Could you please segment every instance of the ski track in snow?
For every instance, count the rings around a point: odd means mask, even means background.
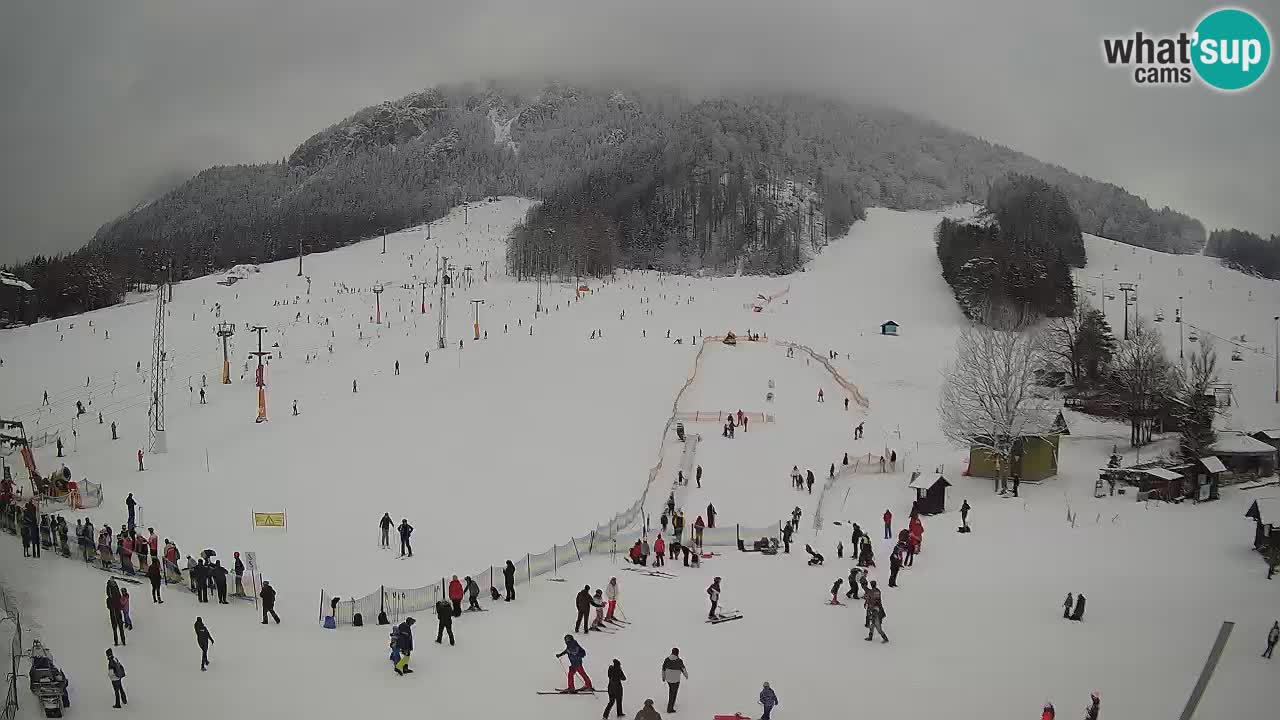
[[[1253,525],[1241,516],[1251,500],[1280,492],[1226,488],[1217,504],[1168,506],[1091,496],[1097,469],[1127,429],[1070,414],[1058,478],[1024,486],[1019,500],[993,497],[987,480],[959,476],[965,453],[945,444],[934,420],[938,386],[963,319],[939,273],[930,234],[940,215],[877,210],[790,278],[693,279],[624,272],[576,302],[569,283],[543,289],[550,313],[533,317],[535,287],[503,276],[502,240],[530,203],[506,198],[459,209],[426,230],[418,227],[381,238],[304,259],[312,295],[294,260],[272,263],[228,288],[212,276],[178,284],[167,323],[169,452],[137,473],[134,453],[145,440],[153,303],[139,302],[0,333],[0,411],[26,421],[28,434],[62,430],[73,474],[104,484],[105,505],[84,515],[118,526],[128,491],[143,503],[139,524],[177,541],[185,554],[213,546],[227,563],[232,550],[256,550],[286,623],[262,627],[246,604],[196,606],[187,592],[168,591],[164,607],[152,606],[143,585],[133,595],[134,631],[123,649],[131,717],[200,720],[227,715],[365,717],[430,708],[443,717],[596,717],[605,700],[536,698],[532,692],[565,686],[560,637],[572,628],[574,592],[618,576],[629,627],[585,638],[588,672],[600,687],[612,657],[624,662],[627,716],[665,693],[657,668],[672,646],[680,646],[692,677],[681,687],[679,717],[758,711],[754,696],[767,679],[779,694],[778,718],[821,718],[846,708],[880,717],[1033,717],[1047,698],[1064,718],[1082,711],[1091,690],[1101,691],[1104,718],[1170,718],[1180,711],[1222,620],[1238,624],[1199,711],[1201,717],[1272,718],[1279,697],[1272,666],[1257,658],[1280,603],[1280,587],[1249,547]],[[722,439],[718,422],[693,424],[704,482],[677,495],[692,520],[714,501],[721,525],[776,523],[798,505],[804,514],[791,556],[766,557],[722,548],[698,570],[670,564],[675,580],[624,572],[606,555],[560,568],[565,582],[520,585],[516,604],[481,602],[495,612],[457,619],[457,648],[432,644],[432,612],[419,613],[412,676],[399,678],[388,669],[386,627],[318,629],[320,590],[346,598],[387,586],[415,587],[567,541],[632,504],[658,451],[666,457],[658,489],[674,480],[680,449],[671,437],[656,445],[676,393],[692,372],[698,337],[731,329],[838,351],[834,366],[869,398],[870,408],[843,410],[843,395],[820,364],[768,342],[710,346],[678,410],[768,412],[777,418]],[[1179,330],[1171,320],[1180,294],[1188,323],[1266,352],[1280,285],[1224,270],[1210,258],[1159,254],[1089,237],[1089,266],[1076,272],[1081,286],[1137,282],[1142,315],[1164,309],[1163,333],[1176,359]],[[111,699],[101,652],[111,642],[101,595],[105,575],[60,558],[22,559],[16,538],[0,541],[0,575],[24,605],[24,623],[50,647],[72,681],[72,717],[103,717]],[[863,642],[862,608],[823,607],[831,581],[849,572],[834,550],[854,520],[873,533],[883,586],[890,544],[880,539],[880,514],[890,507],[898,527],[910,509],[909,471],[941,466],[952,483],[946,515],[927,519],[923,552],[886,593],[888,645]],[[1280,427],[1270,396],[1271,356],[1248,351],[1238,363],[1220,341],[1221,369],[1237,395],[1225,427]],[[422,280],[434,277],[436,246],[457,265],[471,264],[476,283],[450,299],[447,349],[436,349],[439,292],[428,286],[428,313],[418,315]],[[829,463],[889,450],[903,458],[897,473],[846,473],[833,484],[818,534],[811,523]],[[257,425],[246,322],[268,326],[263,345],[284,350],[267,371],[270,422]],[[415,524],[413,561],[377,549],[377,520],[384,511]],[[724,577],[723,602],[746,616],[729,624],[707,625],[705,588],[715,574]],[[217,384],[221,347],[212,331],[220,318],[238,324],[232,344],[232,385]],[[190,624],[200,613],[216,639],[209,673],[201,673]],[[288,510],[288,532],[251,530],[250,510]],[[1085,623],[1062,621],[1059,604],[1068,590],[1088,595]],[[817,476],[813,496],[789,489],[792,464]],[[974,533],[960,536],[955,508],[968,498]],[[373,324],[373,284],[384,282],[382,327]],[[805,542],[827,556],[824,568],[805,566]],[[51,445],[35,451],[46,474],[58,464]],[[474,298],[488,340],[471,341]],[[20,682],[22,717],[37,717],[34,699]],[[1107,300],[1106,313],[1119,333],[1122,302]],[[93,404],[70,435],[77,398]],[[792,288],[757,314],[750,302]],[[900,337],[877,335],[886,319],[901,323]],[[196,402],[202,372],[208,376],[208,406]],[[656,522],[665,489],[646,506]],[[866,421],[864,440],[850,439],[856,422]],[[123,439],[109,441],[112,419]]]

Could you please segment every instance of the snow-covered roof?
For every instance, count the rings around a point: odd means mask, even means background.
[[[1246,512],[1246,517],[1253,517],[1252,510],[1255,505],[1257,508],[1259,517],[1256,518],[1258,521],[1268,525],[1280,525],[1280,498],[1260,498],[1254,500],[1249,512]]]
[[[1227,469],[1220,459],[1215,456],[1206,456],[1199,459],[1200,462],[1209,473],[1217,473],[1226,472]]]
[[[33,291],[33,287],[27,283],[6,272],[0,272],[0,284],[16,287],[28,292]]]
[[[922,472],[910,482],[909,487],[916,489],[928,490],[939,482],[949,483],[943,475],[935,473],[927,474]]]
[[[1178,480],[1182,478],[1182,475],[1165,468],[1155,467],[1141,470],[1143,473],[1165,480]]]
[[[1268,444],[1242,433],[1221,433],[1219,439],[1208,448],[1216,454],[1259,455],[1272,454],[1276,452],[1275,448]]]
[[[1280,440],[1280,429],[1266,429],[1255,432],[1255,434],[1259,434],[1270,440]]]

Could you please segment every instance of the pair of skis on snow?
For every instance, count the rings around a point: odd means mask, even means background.
[[[647,569],[624,567],[624,570],[630,571],[653,577],[659,577],[665,579],[676,579],[678,576],[674,574],[659,570],[653,569]]]
[[[716,616],[708,618],[705,622],[709,624],[718,624],[735,620],[742,619],[744,616],[739,610],[731,610],[716,615]]]
[[[622,629],[624,629],[632,623],[615,618],[605,620],[604,625],[591,628],[590,632],[602,632],[608,634],[616,634]],[[613,625],[613,627],[608,626]]]

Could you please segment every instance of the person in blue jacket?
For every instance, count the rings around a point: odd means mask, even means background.
[[[762,690],[759,694],[758,701],[765,710],[760,720],[770,720],[771,712],[773,708],[779,704],[778,698],[768,682],[764,682]]]
[[[569,663],[567,678],[567,692],[576,692],[575,685],[575,675],[580,675],[585,683],[584,691],[593,691],[592,682],[582,666],[587,653],[585,649],[576,641],[572,635],[564,635],[565,649],[556,655],[557,658],[567,656]]]
[[[393,669],[399,676],[414,672],[408,665],[413,648],[413,642],[412,627],[416,622],[414,618],[410,617],[397,626],[392,635],[392,651],[391,658],[394,662]]]

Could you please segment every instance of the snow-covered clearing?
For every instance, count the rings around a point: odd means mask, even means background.
[[[619,577],[628,629],[586,636],[587,670],[601,687],[611,658],[624,663],[628,717],[649,697],[666,702],[658,668],[671,646],[680,646],[692,676],[681,689],[679,718],[739,710],[754,717],[760,682],[770,680],[782,702],[774,717],[1034,717],[1046,699],[1071,718],[1098,689],[1105,718],[1164,719],[1178,715],[1223,619],[1238,623],[1197,717],[1272,718],[1279,697],[1272,666],[1257,657],[1280,604],[1280,582],[1267,582],[1243,513],[1251,499],[1280,491],[1224,489],[1219,503],[1171,506],[1092,496],[1096,470],[1128,428],[1068,415],[1082,429],[1063,439],[1060,475],[1007,500],[992,496],[988,480],[958,476],[966,453],[945,445],[935,421],[937,391],[962,319],[939,272],[930,235],[939,215],[876,210],[799,274],[786,278],[699,279],[623,272],[577,299],[571,283],[543,287],[544,313],[534,315],[536,287],[504,276],[502,238],[529,206],[525,200],[505,199],[461,208],[433,225],[377,239],[304,259],[311,292],[293,260],[269,264],[229,288],[213,276],[178,284],[168,321],[168,455],[149,455],[140,474],[134,453],[145,443],[153,303],[139,302],[0,334],[0,413],[25,421],[29,435],[61,431],[73,475],[105,484],[103,507],[67,516],[120,525],[128,491],[143,504],[140,523],[176,540],[186,555],[213,546],[226,564],[233,550],[256,550],[285,624],[262,627],[248,603],[198,606],[185,590],[170,589],[161,608],[132,586],[135,631],[123,649],[133,718],[376,717],[425,712],[443,717],[596,718],[604,697],[538,697],[533,691],[565,686],[560,637],[572,628],[574,592]],[[705,476],[677,494],[691,521],[713,501],[722,526],[777,524],[798,504],[804,515],[792,554],[770,557],[723,548],[699,569],[669,566],[676,580],[623,571],[620,557],[592,556],[518,589],[518,599],[456,620],[457,648],[434,645],[432,612],[418,612],[412,677],[396,677],[387,663],[387,627],[320,629],[320,590],[346,598],[389,586],[409,588],[546,549],[601,524],[637,500],[659,455],[665,464],[646,506],[654,525],[684,449],[664,428],[707,335],[759,333],[768,341],[706,345],[696,374],[675,409],[681,414],[740,410],[774,416],[724,439],[720,422],[685,421]],[[1136,281],[1142,314],[1163,307],[1166,338],[1177,355],[1176,298],[1182,294],[1188,323],[1264,351],[1280,285],[1224,270],[1207,258],[1162,255],[1091,238],[1081,285]],[[72,717],[106,717],[112,697],[101,650],[111,641],[102,601],[104,574],[53,556],[24,560],[15,538],[0,541],[0,577],[22,602],[28,633],[51,647],[73,683]],[[886,581],[888,544],[878,532],[887,507],[901,528],[910,508],[909,471],[941,466],[951,483],[945,515],[925,519],[924,551],[886,594],[888,645],[864,642],[862,607],[827,607],[828,587],[850,567],[834,550],[853,520],[874,533],[881,585]],[[1280,426],[1271,396],[1270,356],[1250,351],[1237,363],[1218,345],[1238,402],[1227,422],[1237,427]],[[897,471],[846,473],[832,485],[819,533],[810,522],[831,462],[898,451]],[[475,280],[449,298],[447,348],[435,347],[440,292],[431,286],[437,250]],[[269,422],[256,425],[248,324],[267,325]],[[376,547],[381,513],[415,524],[413,560]],[[822,364],[778,344],[779,340],[837,353],[831,366],[865,395],[869,407],[850,402]],[[705,625],[707,584],[724,578],[723,605],[746,613],[739,622]],[[234,321],[231,386],[220,385],[217,321]],[[216,638],[210,671],[202,674],[190,625],[199,613]],[[288,511],[288,532],[251,528],[250,511]],[[1067,591],[1089,597],[1083,624],[1060,619]],[[814,495],[789,489],[790,466],[815,471]],[[959,535],[956,508],[967,497],[973,534]],[[60,462],[48,444],[35,452],[46,474]],[[805,566],[805,542],[827,556],[824,568]],[[472,341],[473,299],[483,299],[480,340]],[[749,308],[757,294],[779,296],[757,314]],[[1119,331],[1122,303],[1108,300],[1106,311]],[[23,717],[36,717],[33,700],[22,685]],[[896,338],[878,334],[888,319],[902,326]],[[372,321],[379,282],[384,324]],[[861,420],[866,438],[854,441],[850,429]],[[77,399],[89,414],[73,421]]]

